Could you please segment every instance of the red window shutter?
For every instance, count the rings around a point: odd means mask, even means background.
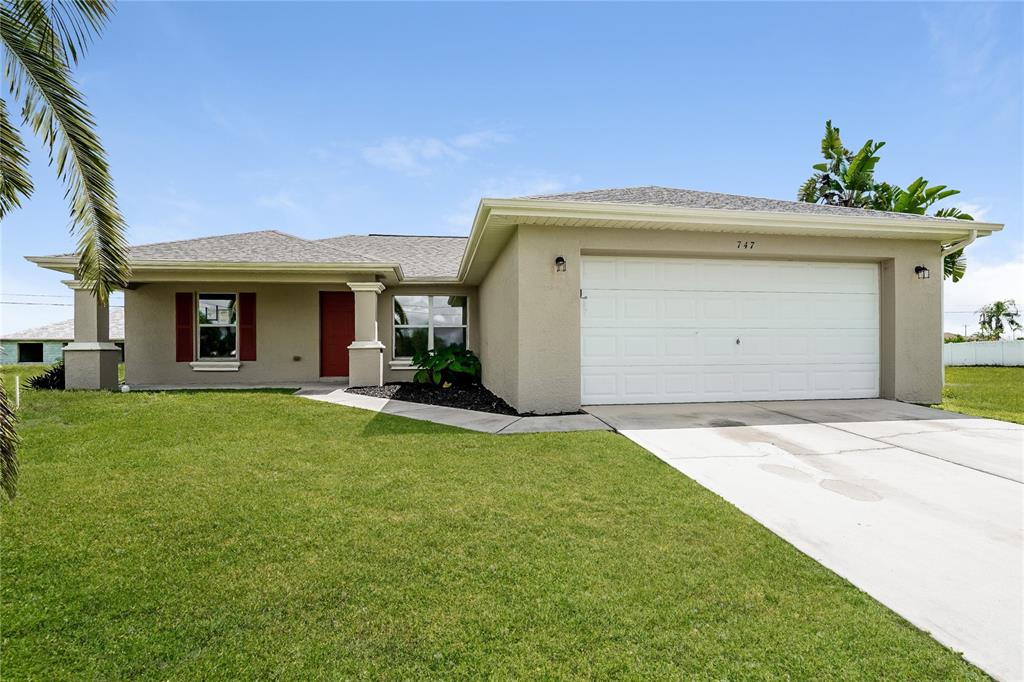
[[[193,321],[195,313],[193,302],[193,294],[189,292],[176,292],[175,297],[175,304],[176,318],[175,322],[176,336],[176,362],[190,362],[194,360],[194,342]]]
[[[239,293],[239,360],[244,361],[253,361],[257,360],[256,347],[256,293]]]

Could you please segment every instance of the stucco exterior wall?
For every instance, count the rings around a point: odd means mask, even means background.
[[[490,383],[488,387],[521,410],[547,413],[577,410],[580,404],[580,261],[582,255],[608,255],[706,257],[748,259],[861,261],[881,264],[881,397],[921,403],[940,402],[942,383],[941,342],[941,257],[937,243],[905,240],[768,236],[758,238],[741,234],[575,227],[520,226],[513,241],[517,278],[503,277],[503,288],[518,292],[516,328],[507,320],[496,326],[485,324],[492,304],[502,296],[486,282],[502,272],[498,263],[481,286],[481,304],[484,321],[481,346],[487,359],[484,371],[493,371],[497,363],[490,344],[509,345],[502,338],[518,338],[518,384],[513,391],[508,381]],[[922,281],[913,273],[916,265],[926,265],[934,276]],[[561,254],[567,261],[567,272],[556,273],[552,261]],[[737,249],[737,241],[757,241],[754,250]]]
[[[520,410],[520,336],[519,332],[520,314],[520,266],[518,237],[513,235],[479,286],[479,356],[481,360],[484,386],[516,408]]]
[[[133,340],[126,348],[125,367],[125,382],[131,386],[198,386],[229,385],[306,384],[320,381],[319,334],[319,291],[350,291],[346,284],[216,283],[200,284],[142,284],[125,292],[125,335]],[[180,291],[211,293],[252,292],[256,294],[256,318],[257,360],[242,362],[238,372],[195,372],[188,362],[175,362],[175,293]],[[469,295],[468,345],[472,348],[477,344],[478,334],[475,320],[477,316],[476,287],[454,286],[401,286],[388,289],[378,296],[377,315],[379,339],[384,343],[384,381],[411,380],[411,373],[389,369],[388,361],[392,359],[392,297],[397,294],[453,293]]]
[[[319,380],[319,290],[349,291],[344,284],[333,285],[224,283],[205,284],[142,284],[125,292],[125,336],[132,339],[125,352],[125,383],[131,385],[176,385],[193,386],[233,384],[248,385],[288,382],[315,382]],[[187,362],[175,362],[175,293],[182,291],[210,293],[233,292],[256,292],[257,361],[242,363],[238,372],[196,372]]]

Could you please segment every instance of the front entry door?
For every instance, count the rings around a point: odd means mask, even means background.
[[[320,376],[325,377],[345,377],[349,375],[349,363],[348,346],[355,340],[354,303],[354,295],[350,292],[341,292],[321,291],[320,296]]]

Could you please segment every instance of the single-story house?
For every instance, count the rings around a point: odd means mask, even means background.
[[[995,224],[649,186],[504,199],[481,199],[468,237],[369,235],[307,240],[276,231],[251,232],[132,247],[132,278],[125,292],[126,382],[132,386],[258,385],[336,381],[365,386],[412,378],[410,358],[416,349],[466,345],[481,357],[484,385],[522,412],[572,412],[587,404],[885,397],[919,403],[939,402],[942,388],[942,256],[1003,227]],[[76,339],[66,350],[69,386],[116,386],[108,339],[96,335],[107,312],[88,291],[76,289]],[[74,255],[28,258],[43,267],[74,274]]]
[[[0,365],[39,363],[51,364],[62,359],[64,347],[74,340],[74,318],[58,322],[0,336]],[[121,349],[123,359],[124,339],[124,308],[119,306],[111,306],[109,314],[109,340]]]

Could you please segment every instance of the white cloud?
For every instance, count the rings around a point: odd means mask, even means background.
[[[498,131],[488,130],[481,130],[461,134],[449,139],[433,137],[404,138],[400,137],[388,138],[377,144],[364,147],[362,151],[363,159],[373,165],[390,170],[416,175],[427,173],[438,163],[463,161],[468,158],[469,152],[481,150],[497,144],[510,141],[511,137]]]
[[[978,261],[971,258],[968,248],[968,268],[965,276],[959,283],[953,283],[948,280],[944,281],[944,331],[963,333],[966,324],[968,334],[978,330],[978,309],[997,300],[1014,299],[1020,304],[1024,304],[1024,251],[1018,253],[1015,259],[1007,262],[997,263]]]
[[[479,202],[481,198],[505,198],[557,193],[580,183],[580,177],[562,178],[540,174],[525,174],[498,178],[490,178],[482,180],[469,195],[459,203],[458,209],[445,216],[445,223],[449,231],[454,234],[468,234]]]
[[[954,206],[960,209],[964,212],[972,216],[976,221],[985,222],[990,214],[990,207],[985,204],[967,201],[957,202],[954,198],[949,200],[950,206]]]
[[[257,199],[257,204],[263,207],[281,210],[296,210],[301,206],[290,193],[282,190],[275,193],[276,194],[262,196]]]

